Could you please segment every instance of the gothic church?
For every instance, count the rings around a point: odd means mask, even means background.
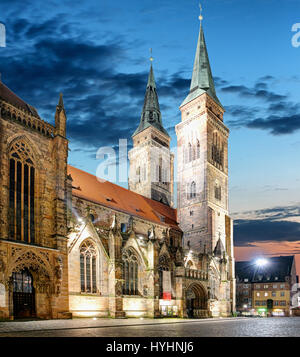
[[[174,157],[170,150],[170,137],[163,126],[153,69],[151,65],[140,123],[133,135],[133,148],[129,151],[130,170],[128,190],[109,182],[98,181],[95,176],[68,165],[68,142],[66,134],[66,113],[61,95],[55,112],[55,126],[45,122],[39,115],[36,109],[23,101],[0,81],[0,319],[13,319],[31,317],[50,319],[89,316],[121,318],[126,317],[160,317],[167,316],[190,317],[229,316],[235,311],[235,283],[233,245],[233,225],[228,213],[228,129],[223,122],[224,110],[216,94],[203,32],[201,24],[198,40],[190,89],[189,93],[181,105],[181,122],[176,125],[178,158],[177,167],[177,209],[174,208]]]

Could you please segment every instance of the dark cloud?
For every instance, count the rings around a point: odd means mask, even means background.
[[[287,96],[275,93],[271,91],[267,90],[267,83],[262,82],[258,82],[255,86],[254,88],[247,87],[244,85],[231,85],[224,87],[221,88],[221,91],[225,93],[231,93],[236,94],[242,97],[252,99],[258,99],[262,100],[266,102],[275,102],[279,100],[283,100],[287,99]]]
[[[275,242],[292,241],[292,242],[300,240],[300,223],[287,221],[277,221],[266,219],[262,219],[260,220],[236,220],[234,227],[234,242],[235,246],[246,246],[252,243],[270,242],[273,241]]]
[[[242,246],[253,245],[254,243],[267,242],[300,241],[300,210],[299,206],[295,205],[296,206],[277,207],[245,212],[239,214],[239,218],[234,221],[234,240],[235,246]],[[299,218],[299,222],[295,222],[295,218]]]
[[[9,28],[16,44],[1,58],[0,70],[4,82],[23,99],[36,107],[43,119],[53,123],[55,109],[59,92],[63,92],[68,119],[67,124],[67,131],[71,144],[79,144],[85,147],[113,146],[117,144],[119,138],[127,138],[131,143],[131,135],[138,125],[143,102],[148,72],[134,73],[123,73],[118,70],[118,63],[126,61],[126,42],[121,44],[118,39],[110,38],[105,39],[100,43],[90,40],[78,28],[57,19],[65,19],[63,15],[59,15],[45,21],[32,23],[27,19],[10,20]],[[181,100],[188,91],[190,81],[184,78],[180,72],[157,79],[159,96]],[[22,52],[18,51],[18,44],[21,44]],[[167,110],[171,107],[166,105],[161,107]]]
[[[244,98],[260,99],[266,105],[260,106],[253,106],[253,104],[234,105],[226,106],[226,110],[231,118],[227,119],[227,124],[232,128],[238,128],[245,127],[251,129],[259,129],[268,131],[273,135],[281,135],[292,134],[300,129],[300,106],[298,103],[294,103],[288,100],[288,96],[276,93],[268,90],[268,82],[274,79],[272,76],[266,76],[259,79],[253,88],[247,87],[243,85],[232,85],[221,88],[224,93],[232,93]]]
[[[260,118],[250,121],[245,125],[249,128],[258,129],[269,130],[271,134],[276,135],[291,134],[300,129],[300,113],[295,115],[287,116],[280,116],[272,115],[268,117],[264,118]]]

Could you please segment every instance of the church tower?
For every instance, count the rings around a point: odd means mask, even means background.
[[[181,114],[181,122],[176,127],[178,154],[178,198],[177,202],[178,208],[178,218],[180,226],[184,233],[184,245],[195,253],[199,253],[217,256],[222,255],[226,248],[227,255],[232,257],[232,222],[228,215],[228,139],[229,131],[223,122],[224,109],[217,97],[207,51],[202,24],[199,33],[189,94],[180,106]]]
[[[165,204],[169,206],[173,206],[173,165],[174,157],[170,150],[170,138],[167,132],[163,127],[152,63],[153,58],[151,56],[151,65],[146,90],[143,108],[139,125],[133,135],[133,148],[129,152],[130,169],[129,180],[129,189],[144,196]]]

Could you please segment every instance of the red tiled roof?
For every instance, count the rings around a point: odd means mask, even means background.
[[[161,203],[150,199],[117,185],[107,181],[103,182],[98,181],[97,177],[74,167],[68,165],[68,174],[70,174],[73,180],[73,189],[72,191],[74,196],[120,211],[157,223],[167,225],[180,230],[177,221],[177,212],[176,210]],[[163,217],[164,222],[159,218]]]
[[[19,108],[25,111],[38,118],[39,118],[39,116],[35,108],[25,102],[13,92],[5,85],[0,81],[0,99],[4,100],[4,101],[9,103],[17,108]]]

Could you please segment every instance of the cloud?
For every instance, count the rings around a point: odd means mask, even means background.
[[[265,219],[260,220],[236,220],[234,228],[234,242],[235,246],[246,246],[252,243],[258,242],[277,241],[275,242],[292,241],[300,241],[300,223],[296,222],[284,221],[277,221]]]
[[[264,209],[232,214],[235,218],[234,225],[234,242],[235,246],[248,246],[264,242],[281,242],[288,241],[293,242],[300,241],[300,208],[297,204],[296,206],[278,207]]]
[[[221,91],[225,93],[231,93],[236,94],[242,97],[252,99],[258,99],[262,100],[266,102],[275,102],[279,100],[283,100],[287,99],[287,96],[285,95],[278,94],[271,91],[267,90],[267,83],[265,83],[261,81],[261,82],[256,83],[255,87],[251,88],[252,87],[247,87],[244,85],[231,85],[224,87],[221,88]]]
[[[283,135],[292,134],[300,129],[300,105],[290,101],[288,96],[268,90],[269,82],[273,81],[274,77],[270,76],[266,76],[259,79],[253,87],[248,87],[244,85],[229,85],[221,88],[222,93],[227,93],[234,94],[239,97],[250,99],[252,100],[249,104],[225,106],[229,118],[226,123],[232,128],[240,128],[244,127],[250,129],[259,129],[267,131],[274,135]],[[253,104],[254,99],[258,101]],[[260,101],[262,105],[259,104]]]
[[[282,116],[272,115],[265,118],[258,118],[251,121],[246,124],[247,128],[258,129],[269,130],[271,134],[275,135],[292,134],[300,129],[300,113],[295,115],[287,116]]]

